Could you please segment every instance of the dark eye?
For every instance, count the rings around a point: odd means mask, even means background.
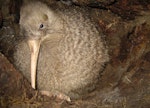
[[[42,23],[40,26],[40,28],[41,30],[44,26]]]

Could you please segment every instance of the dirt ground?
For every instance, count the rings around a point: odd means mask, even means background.
[[[0,57],[0,108],[150,108],[150,19],[150,8],[149,1],[145,0],[146,1],[136,0],[131,2],[130,0],[115,0],[102,0],[105,2],[99,2],[99,0],[94,4],[89,0],[84,1],[82,0],[78,0],[73,4],[80,5],[87,5],[92,8],[91,15],[98,22],[99,26],[102,30],[106,37],[106,43],[108,47],[109,51],[110,59],[101,75],[101,78],[97,85],[97,88],[92,92],[86,95],[83,99],[73,100],[69,102],[57,99],[54,97],[47,97],[42,95],[36,90],[32,89],[29,82],[22,75],[13,65],[13,60],[12,58],[13,50],[19,31],[18,19],[17,14],[19,7],[14,8],[15,0],[10,1],[8,0],[6,1],[0,0],[0,2],[4,4],[0,9]]]

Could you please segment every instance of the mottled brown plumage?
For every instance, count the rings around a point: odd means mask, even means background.
[[[83,94],[93,89],[98,79],[100,71],[103,69],[103,64],[109,60],[106,47],[103,45],[104,41],[101,37],[104,35],[99,30],[98,32],[96,25],[90,18],[86,9],[82,9],[78,7],[69,7],[61,9],[55,9],[48,7],[44,4],[39,2],[35,2],[24,6],[21,8],[20,19],[20,23],[21,33],[25,36],[27,40],[23,40],[16,46],[16,50],[14,54],[15,64],[20,70],[26,78],[30,81],[30,64],[31,66],[31,73],[36,70],[37,74],[36,73],[37,78],[35,84],[31,82],[33,89],[37,85],[38,90],[50,91],[52,93],[62,93],[70,97],[73,99],[81,97]],[[31,57],[37,52],[37,66],[35,65],[36,57]],[[38,49],[40,50],[38,55]],[[30,62],[30,56],[31,60],[32,64]]]

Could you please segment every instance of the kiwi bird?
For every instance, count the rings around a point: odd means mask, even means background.
[[[68,97],[72,99],[76,99],[83,96],[86,93],[90,91],[95,88],[95,85],[99,79],[99,75],[103,68],[105,63],[109,60],[108,51],[104,44],[106,42],[102,38],[103,36],[102,31],[98,30],[96,25],[94,21],[90,17],[87,9],[80,8],[75,6],[70,6],[61,8],[57,7],[50,7],[43,3],[39,2],[32,2],[21,7],[20,16],[20,29],[21,35],[26,38],[18,43],[15,49],[14,55],[15,65],[31,83],[31,85],[34,89],[38,89],[40,91],[47,91],[53,94],[58,93],[63,94]]]

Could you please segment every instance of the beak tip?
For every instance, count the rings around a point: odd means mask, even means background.
[[[35,85],[32,85],[32,88],[35,89],[36,89]]]

